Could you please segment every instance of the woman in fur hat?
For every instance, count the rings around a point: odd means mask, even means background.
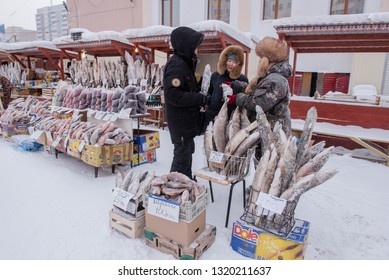
[[[292,68],[287,61],[289,57],[289,49],[286,43],[278,39],[271,37],[266,37],[258,43],[255,50],[260,59],[256,76],[252,79],[248,85],[244,83],[234,82],[233,91],[238,93],[236,99],[236,105],[248,109],[249,120],[254,122],[256,114],[255,106],[258,105],[263,109],[273,130],[276,121],[280,122],[287,137],[291,136],[291,119],[289,107],[290,99],[290,91],[287,78],[291,76]],[[257,159],[260,157],[257,152]]]
[[[205,118],[202,131],[204,132],[209,123],[209,122],[213,121],[218,114],[224,102],[223,97],[223,91],[221,85],[223,83],[230,85],[230,83],[236,80],[248,83],[247,77],[241,73],[244,63],[244,54],[243,50],[240,46],[234,45],[230,45],[223,50],[219,57],[217,69],[211,76],[210,85],[208,91],[208,105],[207,110],[205,114]],[[235,101],[234,97],[230,98],[228,108],[228,117],[230,117],[231,113],[236,108]]]

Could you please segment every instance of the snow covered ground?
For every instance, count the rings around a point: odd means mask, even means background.
[[[173,256],[158,251],[147,246],[143,239],[130,239],[108,226],[108,213],[112,206],[111,191],[115,181],[115,176],[109,168],[99,170],[99,178],[94,178],[94,169],[81,161],[61,153],[58,159],[42,151],[36,152],[26,152],[14,150],[12,144],[0,138],[0,220],[2,225],[0,232],[0,260],[174,260]],[[340,156],[334,154],[323,168],[336,168],[340,171],[335,177],[302,196],[296,210],[296,217],[311,222],[308,246],[305,259],[310,260],[389,260],[389,187],[389,168],[381,164],[353,158],[348,155]],[[202,256],[202,260],[249,260],[230,248],[232,222],[243,214],[241,185],[237,185],[234,190],[229,228],[224,227],[229,187],[213,184],[215,202],[210,204],[207,209],[207,223],[217,226],[217,234],[215,242]],[[173,147],[170,141],[169,133],[165,130],[160,130],[161,146],[157,151],[157,162],[136,167],[145,170],[155,170],[157,175],[169,173]],[[195,138],[196,144],[193,166],[194,171],[204,167],[203,136]],[[246,180],[247,185],[251,184],[253,173],[252,169]],[[200,183],[207,184],[207,182],[199,179]]]

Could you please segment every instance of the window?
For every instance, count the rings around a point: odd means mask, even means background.
[[[264,7],[263,8],[263,20],[277,19],[280,18],[286,17],[290,17],[291,15],[292,0],[264,0],[263,3]]]
[[[358,14],[363,13],[364,4],[364,0],[331,0],[331,15],[344,14]]]
[[[179,0],[161,0],[162,6],[161,4],[162,10],[161,8],[162,14],[162,25],[171,26],[178,26],[179,24]]]
[[[225,22],[228,23],[230,22],[230,0],[208,0],[208,20],[220,20]]]

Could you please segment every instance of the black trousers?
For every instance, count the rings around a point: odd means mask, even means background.
[[[174,151],[173,160],[171,166],[170,172],[175,172],[173,171],[179,172],[186,175],[187,176],[192,179],[192,154],[193,154],[195,150],[195,146],[193,138],[189,139],[185,139],[179,143],[174,144]]]

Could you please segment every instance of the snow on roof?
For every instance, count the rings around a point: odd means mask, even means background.
[[[2,44],[1,47],[3,49],[6,51],[14,51],[32,48],[36,48],[40,47],[59,51],[53,43],[49,41],[31,41],[27,42],[23,42],[9,43]]]
[[[332,25],[355,24],[366,24],[389,23],[389,12],[384,12],[382,13],[354,14],[350,15],[337,15],[315,16],[307,16],[284,18],[278,19],[273,21],[273,27],[284,26],[299,26],[322,25]]]
[[[172,31],[175,28],[173,28],[169,26],[158,25],[154,25],[156,26],[145,27],[147,28],[129,29],[123,31],[123,32],[128,38],[132,38],[147,37],[153,36],[170,35]]]
[[[75,33],[82,33],[81,38],[82,39],[76,41],[79,42],[102,41],[105,40],[112,40],[120,42],[127,44],[130,44],[124,33],[121,32],[111,31],[92,32],[84,28],[73,28],[70,30],[70,34]],[[74,41],[69,34],[68,36],[64,36],[59,38],[54,39],[53,42],[54,44],[73,43]]]
[[[252,49],[253,48],[253,44],[251,40],[251,37],[229,24],[225,22],[217,20],[205,20],[207,21],[203,21],[196,23],[188,25],[187,26],[194,29],[195,30],[200,32],[207,31],[219,31],[224,33],[248,47]]]

